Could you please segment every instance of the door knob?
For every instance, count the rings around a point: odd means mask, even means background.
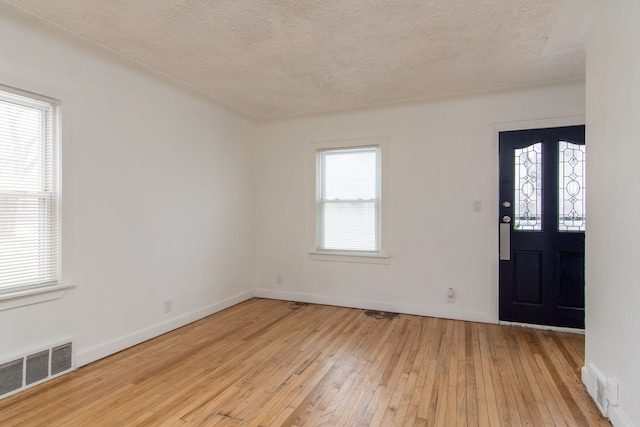
[[[507,215],[506,215],[502,217],[502,222],[505,223],[510,223],[511,221],[511,217]]]

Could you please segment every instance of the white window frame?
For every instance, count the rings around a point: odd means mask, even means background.
[[[388,172],[388,137],[377,137],[349,140],[317,142],[310,144],[311,196],[310,207],[311,217],[309,230],[311,246],[309,253],[311,260],[369,263],[378,264],[389,264],[390,259],[388,251],[388,212],[387,208],[388,186],[387,182]],[[319,199],[321,187],[319,180],[321,170],[318,153],[323,151],[334,150],[375,147],[379,148],[379,162],[377,212],[377,231],[378,251],[350,251],[321,249],[322,205]]]
[[[54,179],[56,183],[55,193],[51,197],[55,198],[55,212],[57,227],[56,245],[57,243],[56,277],[41,283],[32,283],[0,288],[0,311],[60,298],[65,294],[67,289],[76,286],[69,281],[63,283],[62,262],[62,198],[61,161],[62,143],[60,122],[60,100],[0,84],[0,92],[8,94],[4,98],[12,102],[10,98],[12,94],[27,98],[33,102],[33,106],[44,103],[51,105],[53,109],[52,120],[52,135],[55,140],[53,167]],[[25,105],[31,105],[27,99]]]

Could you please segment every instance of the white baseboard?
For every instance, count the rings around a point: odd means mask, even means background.
[[[151,326],[90,347],[77,352],[75,356],[76,367],[82,366],[118,352],[198,320],[249,299],[254,296],[254,292],[252,290],[243,292],[218,302],[188,313],[186,313]]]
[[[609,412],[609,419],[614,427],[636,427],[622,411],[617,407],[610,407]]]
[[[604,405],[601,405],[598,401],[597,392],[598,394],[597,386],[598,380],[602,383],[606,382],[604,375],[596,368],[592,364],[588,364],[583,366],[581,370],[581,377],[582,381],[586,388],[588,393],[600,411],[601,411],[602,415],[607,416],[607,405],[606,400]]]
[[[311,303],[353,308],[376,310],[432,317],[488,323],[497,323],[495,316],[489,313],[479,312],[461,311],[445,310],[434,307],[429,307],[406,304],[401,304],[371,300],[332,297],[324,295],[313,294],[265,289],[257,289],[254,293],[255,297]]]
[[[582,381],[586,388],[588,393],[604,416],[609,418],[611,424],[615,427],[636,427],[627,416],[620,408],[621,407],[609,404],[608,400],[609,396],[605,395],[607,401],[604,408],[598,403],[597,394],[597,384],[598,380],[606,383],[606,376],[595,366],[591,362],[582,368]]]

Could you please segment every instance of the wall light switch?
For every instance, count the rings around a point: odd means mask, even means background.
[[[482,204],[481,200],[473,200],[473,212],[481,212],[482,210]]]

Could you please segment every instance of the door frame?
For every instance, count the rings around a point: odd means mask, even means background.
[[[516,324],[511,322],[499,321],[499,291],[500,287],[499,280],[499,226],[498,222],[499,214],[499,136],[500,132],[571,126],[585,125],[585,116],[581,115],[526,121],[491,123],[492,131],[491,162],[490,169],[492,173],[490,187],[490,198],[487,209],[489,222],[487,226],[490,231],[489,250],[490,257],[489,264],[489,282],[494,284],[489,293],[489,310],[496,324]],[[580,330],[569,328],[553,327],[539,324],[540,328],[575,332]],[[538,325],[525,324],[529,327],[537,327]]]

